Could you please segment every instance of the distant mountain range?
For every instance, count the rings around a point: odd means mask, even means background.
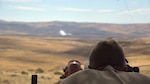
[[[150,37],[150,23],[140,24],[118,24],[100,23],[91,23],[67,22],[56,21],[50,22],[11,22],[0,20],[0,35],[3,36],[23,36],[48,37],[60,37],[85,38],[107,38],[111,37],[122,38],[135,38],[146,37]]]

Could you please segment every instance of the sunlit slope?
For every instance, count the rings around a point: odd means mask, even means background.
[[[0,65],[1,66],[0,69],[3,70],[14,70],[27,69],[38,68],[51,69],[59,66],[63,66],[66,65],[68,60],[72,59],[76,59],[83,60],[84,58],[85,57],[80,57],[76,55],[68,55],[62,52],[64,52],[73,49],[74,49],[79,46],[82,46],[89,45],[84,43],[73,41],[75,40],[67,39],[69,40],[57,39],[59,40],[53,39],[43,39],[31,38],[13,37],[0,37],[0,62],[1,60]]]
[[[1,36],[0,39],[0,70],[5,71],[20,71],[24,70],[41,68],[45,70],[45,71],[52,70],[62,70],[62,68],[66,65],[69,60],[74,59],[81,61],[82,65],[88,60],[88,56],[92,48],[100,39],[77,39],[65,38],[67,39],[61,38],[39,38],[19,37],[7,37]],[[125,55],[129,61],[129,64],[132,66],[139,66],[140,68],[141,73],[143,73],[147,75],[150,75],[150,49],[150,39],[117,39],[119,43],[123,48],[125,53]]]

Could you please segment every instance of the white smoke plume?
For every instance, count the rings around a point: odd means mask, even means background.
[[[60,30],[59,33],[61,36],[72,35],[71,33],[67,33],[63,30]]]
[[[59,32],[61,36],[66,36],[67,34],[65,31],[61,30]]]

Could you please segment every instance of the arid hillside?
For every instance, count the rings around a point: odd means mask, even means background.
[[[133,24],[120,24],[102,23],[95,23],[77,22],[63,22],[59,21],[45,22],[14,22],[4,21],[0,21],[0,35],[3,36],[22,36],[39,37],[63,37],[61,36],[68,38],[105,38],[109,37],[124,38],[136,38],[149,37],[150,35],[150,31],[149,29],[150,23],[140,24],[141,23]]]
[[[62,70],[69,60],[73,59],[77,59],[78,60],[82,63],[82,68],[88,59],[88,56],[92,47],[99,41],[103,39],[88,39],[58,38],[41,38],[21,37],[1,36],[0,39],[0,84],[31,84],[31,75],[34,74],[38,74],[38,83],[41,84],[53,84],[59,80],[59,76],[62,74]],[[138,66],[140,69],[140,73],[150,76],[150,47],[150,41],[149,37],[144,39],[116,39],[123,48],[130,65],[133,66]]]

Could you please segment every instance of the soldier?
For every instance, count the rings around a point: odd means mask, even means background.
[[[146,76],[139,73],[133,72],[127,72],[126,73],[127,69],[125,62],[125,58],[123,50],[120,46],[115,40],[109,39],[108,40],[102,41],[99,42],[92,50],[90,54],[89,61],[88,69],[83,70],[75,73],[76,74],[73,74],[62,81],[61,84],[150,84],[150,78]]]
[[[63,79],[72,74],[78,71],[82,70],[81,65],[81,63],[77,60],[70,60],[65,68],[63,69],[64,73],[61,77],[60,75],[60,79]]]

